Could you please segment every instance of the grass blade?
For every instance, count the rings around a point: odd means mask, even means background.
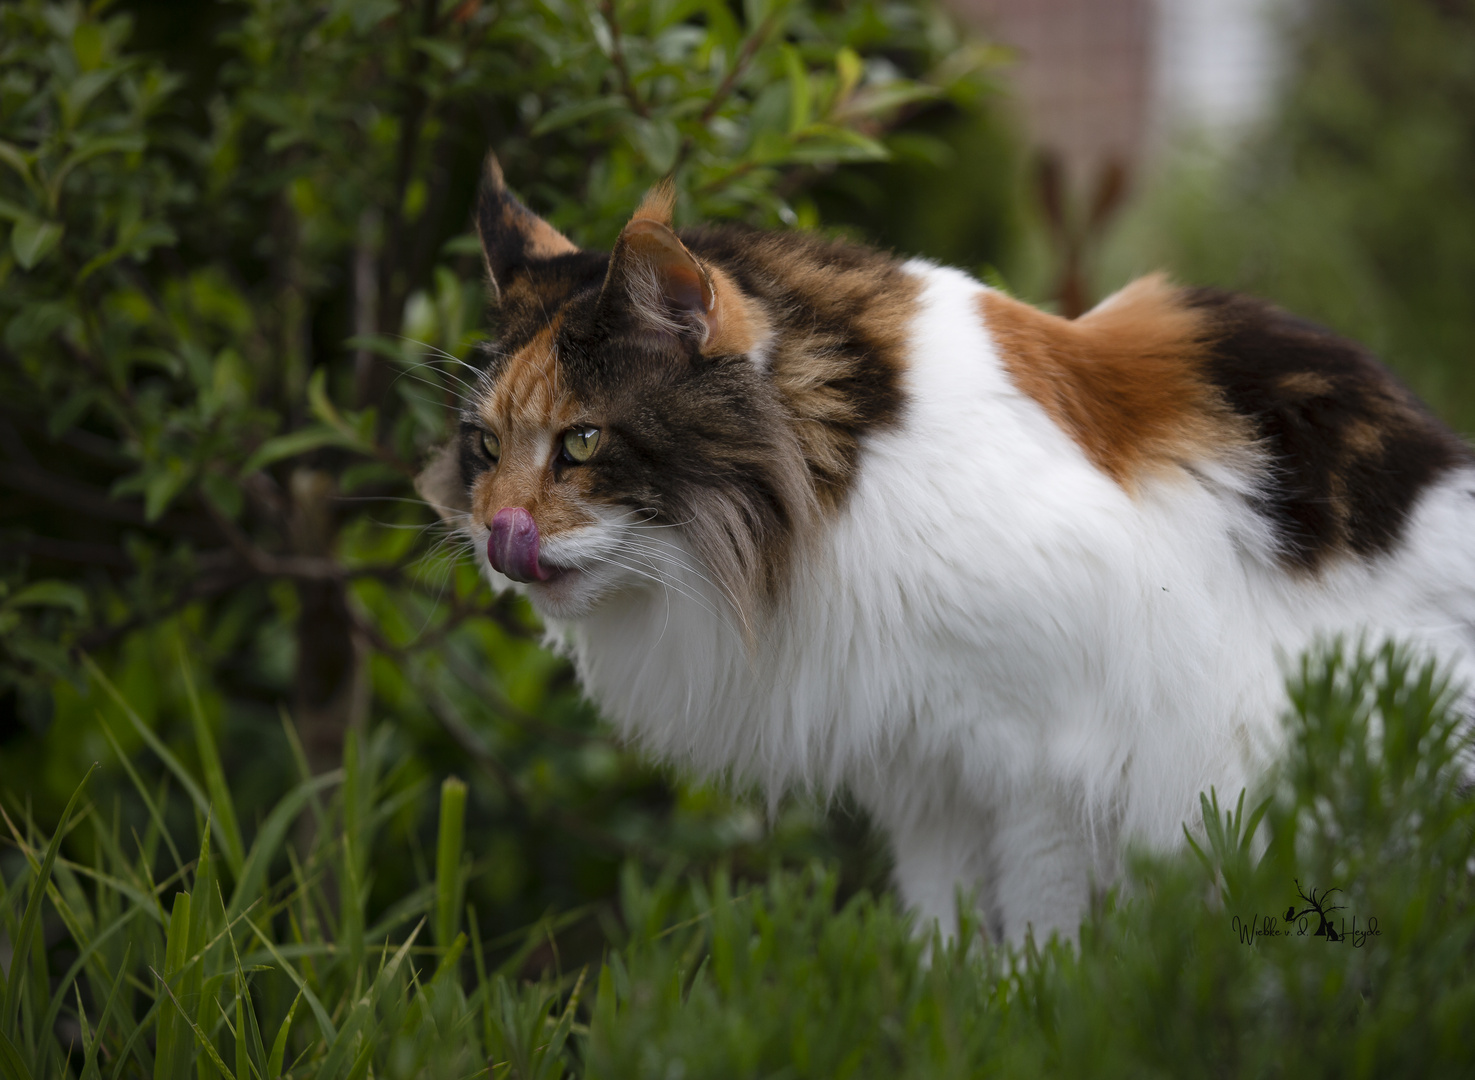
[[[274,1041],[270,1056],[267,1063],[267,1080],[274,1080],[282,1074],[287,1043],[296,1011],[303,998],[305,988],[301,988],[291,1005]]]
[[[100,1071],[96,1062],[97,1053],[116,1001],[119,990],[127,980],[128,961],[132,954],[132,945],[130,941],[125,948],[118,976],[113,980],[108,997],[98,1021],[94,1038],[86,1048],[81,1076],[81,1080],[86,1080],[90,1077],[100,1077]]]
[[[20,1005],[21,977],[26,967],[48,882],[70,819],[88,781],[98,766],[95,762],[88,770],[68,801],[39,868],[17,934],[12,944],[12,958],[6,986],[4,1001],[0,1005],[0,1034],[8,1034],[15,1031],[16,1019]]]
[[[160,739],[142,720],[95,662],[84,653],[82,659],[86,667],[128,719],[145,743],[182,785],[201,816],[211,821],[214,830],[222,830],[218,815],[213,814],[210,800],[189,772]],[[221,840],[224,844],[227,840],[222,834]]]
[[[25,1065],[18,1052],[4,1032],[0,1029],[0,1065],[4,1066],[4,1076],[13,1077],[17,1080],[32,1080],[32,1075]]]
[[[179,660],[190,708],[190,714],[207,790],[214,810],[216,830],[219,834],[226,859],[234,877],[240,878],[244,858],[244,849],[240,830],[235,816],[232,798],[216,744],[202,708],[190,669],[181,641],[179,647]]]
[[[170,990],[168,997],[176,1006],[171,1010],[160,999],[160,1010],[156,1023],[156,1037],[154,1080],[182,1080],[190,1061],[180,1028],[181,1021],[187,1019]],[[191,895],[181,891],[175,895],[170,922],[166,937],[164,975],[159,977],[160,982],[168,991],[167,980],[176,977],[185,966],[189,955],[189,941],[191,921]]]
[[[436,863],[436,944],[446,950],[456,937],[462,887],[462,862],[467,785],[453,775],[442,783]]]
[[[169,987],[166,980],[150,966],[151,971],[159,982],[163,991],[174,1005],[177,1013],[193,1033],[198,1043],[217,1070],[229,1080],[236,1080],[235,1076],[226,1065],[210,1039],[190,1016]]]
[[[227,919],[232,920],[253,903],[263,887],[270,864],[282,842],[306,804],[325,788],[340,782],[343,777],[342,770],[334,770],[301,782],[277,803],[258,830],[250,851],[246,857],[226,911]]]

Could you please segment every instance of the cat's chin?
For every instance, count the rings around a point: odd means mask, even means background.
[[[609,584],[596,580],[596,575],[576,567],[557,569],[547,580],[528,583],[523,589],[535,611],[542,617],[562,620],[575,619],[589,614],[609,592]]]

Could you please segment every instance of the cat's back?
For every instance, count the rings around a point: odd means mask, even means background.
[[[962,311],[955,278],[942,286],[953,323],[977,326],[987,341],[979,349],[1007,386],[994,410],[1041,414],[1065,438],[1053,450],[1139,506],[1209,489],[1254,519],[1240,531],[1260,537],[1257,554],[1291,578],[1307,582],[1351,564],[1367,568],[1396,557],[1417,539],[1420,510],[1433,499],[1475,524],[1475,458],[1470,448],[1363,346],[1254,298],[1215,289],[1178,287],[1156,275],[1135,282],[1078,319],[1067,321],[980,286],[969,295],[972,311]],[[912,353],[919,365],[947,370],[941,380],[956,379],[962,358],[932,344]],[[1455,545],[1475,550],[1475,528]],[[920,273],[945,276],[949,273],[921,266]],[[918,370],[919,384],[939,378]]]

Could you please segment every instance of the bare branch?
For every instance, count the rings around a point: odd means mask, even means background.
[[[600,9],[609,25],[612,41],[612,59],[621,84],[621,90],[635,112],[643,118],[649,118],[649,108],[641,98],[631,76],[623,47],[622,33],[616,10],[614,0],[601,0]]]

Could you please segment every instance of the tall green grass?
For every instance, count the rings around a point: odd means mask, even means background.
[[[369,910],[374,830],[408,798],[433,799],[429,790],[388,797],[372,741],[353,740],[342,771],[302,780],[261,819],[248,843],[231,813],[206,724],[196,726],[201,777],[154,745],[196,810],[194,836],[186,848],[168,832],[162,793],[139,785],[148,825],[122,836],[118,811],[90,803],[85,780],[49,835],[14,806],[4,819],[14,848],[0,893],[0,929],[8,946],[0,988],[0,1073],[7,1077],[299,1078],[388,1077],[778,1077],[1471,1075],[1475,1008],[1475,817],[1459,763],[1471,740],[1438,673],[1388,648],[1308,657],[1292,683],[1287,753],[1258,800],[1240,793],[1230,810],[1211,792],[1182,853],[1135,856],[1122,886],[1101,898],[1074,943],[1030,941],[1013,952],[989,946],[971,921],[950,937],[914,924],[889,898],[862,893],[839,903],[834,870],[776,873],[760,884],[668,873],[653,883],[627,867],[617,910],[601,912],[609,949],[598,967],[560,972],[555,944],[529,963],[551,926],[482,929],[462,899],[477,838],[464,836],[465,787],[451,778],[439,790],[439,840],[420,887],[381,910]]]
[[[300,782],[263,816],[249,845],[244,841],[209,727],[202,720],[193,727],[204,778],[195,778],[143,724],[95,665],[91,675],[109,692],[194,806],[197,834],[187,850],[169,833],[162,792],[150,790],[120,752],[149,818],[143,834],[120,835],[121,815],[89,803],[84,780],[49,838],[29,819],[5,818],[11,841],[25,862],[0,885],[0,924],[10,948],[0,1009],[0,1075],[21,1080],[57,1077],[232,1078],[410,1076],[458,1077],[484,1073],[489,1062],[515,1062],[517,1075],[556,1077],[574,1013],[565,1007],[560,1026],[544,1032],[543,1021],[561,996],[555,986],[514,989],[505,976],[540,939],[538,927],[521,936],[522,948],[498,940],[503,962],[489,970],[471,910],[476,963],[465,963],[469,937],[463,927],[465,785],[453,778],[443,783],[434,879],[381,912],[369,913],[369,852],[376,829],[399,807],[377,787],[379,764],[358,737],[351,738],[343,769],[311,777],[298,747]]]

